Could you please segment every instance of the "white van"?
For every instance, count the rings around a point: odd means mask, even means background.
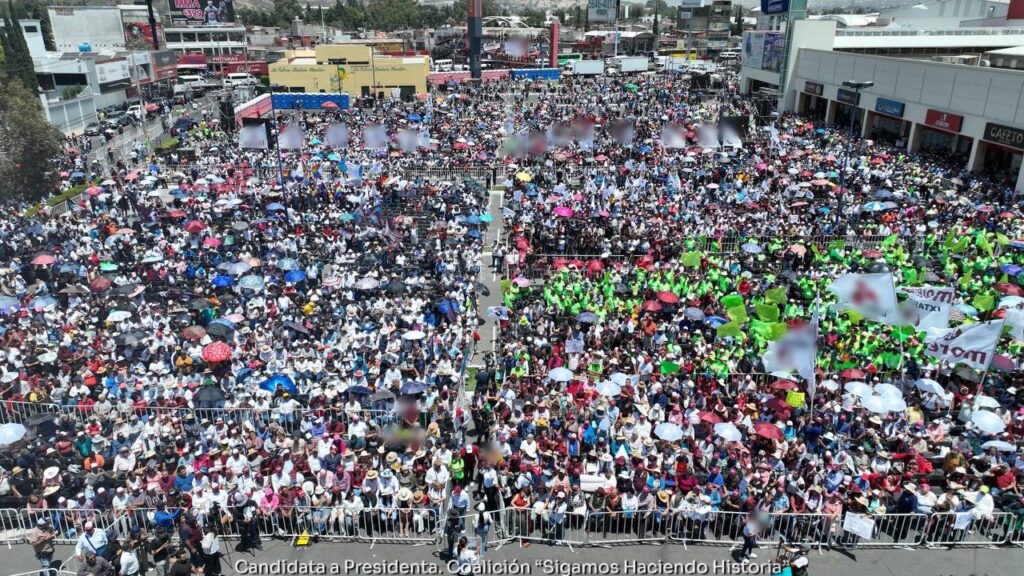
[[[223,83],[224,87],[238,86],[253,86],[258,84],[258,80],[250,74],[246,73],[230,73],[225,76]]]
[[[175,86],[174,93],[178,95],[178,86],[182,87],[187,91],[196,92],[205,90],[208,86],[207,82],[202,76],[196,75],[186,75],[182,76],[178,76]]]
[[[739,53],[734,51],[724,51],[718,54],[718,59],[721,61],[736,61],[739,57]]]
[[[434,71],[439,72],[449,72],[453,71],[453,61],[450,59],[441,59],[433,61]]]

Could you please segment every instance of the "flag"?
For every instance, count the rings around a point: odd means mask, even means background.
[[[302,127],[297,124],[293,124],[284,127],[279,135],[278,146],[280,150],[301,150],[304,137],[304,133]]]
[[[701,252],[687,252],[682,255],[681,260],[681,264],[685,267],[699,267],[701,263],[702,257]]]
[[[892,276],[888,273],[860,274],[849,273],[836,278],[829,288],[837,297],[836,310],[841,311],[851,309],[856,311],[867,319],[888,324],[894,324],[899,322],[896,294]]]
[[[762,360],[765,373],[794,370],[803,378],[811,383],[814,376],[814,372],[816,353],[817,326],[817,312],[811,322],[788,332],[778,341],[769,343]],[[813,389],[810,394],[813,398]]]
[[[265,124],[243,126],[239,131],[239,146],[243,149],[261,149],[265,150],[269,148]]]
[[[325,139],[326,144],[334,148],[347,148],[349,143],[348,129],[346,125],[339,123],[330,125],[327,129]]]
[[[778,304],[785,304],[787,301],[787,288],[783,286],[774,288],[765,291],[765,298],[767,302]]]
[[[1006,324],[1010,329],[1010,335],[1015,339],[1024,343],[1024,308],[1012,308],[1006,310],[1004,318]]]
[[[954,287],[943,287],[925,286],[914,288],[905,287],[900,290],[907,295],[907,300],[899,305],[900,325],[913,327],[919,331],[926,331],[930,328],[947,328],[955,294]]]
[[[431,146],[429,130],[426,127],[422,127],[419,132],[419,141],[418,143],[419,147],[429,150]]]
[[[963,363],[981,370],[986,370],[991,362],[1004,325],[1004,319],[978,323],[946,329],[933,328],[928,330],[925,340],[925,353],[935,358],[949,362],[950,364]]]
[[[777,305],[765,304],[756,303],[755,305],[756,313],[761,320],[768,322],[779,322],[779,310]]]

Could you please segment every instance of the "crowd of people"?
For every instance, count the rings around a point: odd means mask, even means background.
[[[956,286],[955,326],[1000,317],[1024,303],[1021,208],[1011,189],[930,158],[856,139],[844,173],[846,132],[796,116],[763,117],[731,88],[705,95],[679,75],[621,79],[567,79],[551,84],[518,80],[445,87],[417,101],[363,100],[352,108],[280,112],[278,128],[303,127],[302,149],[287,152],[241,148],[236,134],[204,119],[182,136],[198,160],[151,156],[104,174],[65,214],[0,218],[0,320],[5,348],[0,387],[10,441],[0,451],[0,521],[25,530],[45,568],[57,542],[74,542],[79,574],[219,572],[223,536],[239,537],[237,550],[256,551],[272,536],[446,541],[448,558],[476,558],[492,537],[563,542],[584,531],[593,539],[743,539],[745,560],[760,536],[856,545],[841,523],[849,512],[877,518],[876,529],[909,544],[907,533],[950,534],[959,512],[1006,537],[1019,537],[1024,503],[1018,484],[1024,416],[1021,343],[1013,331],[1001,338],[991,369],[978,371],[929,358],[921,333],[830,309],[829,283],[845,272],[891,272],[899,287]],[[812,320],[820,317],[815,379],[765,372],[762,357],[770,343]],[[486,180],[462,178],[470,169],[487,172],[503,195],[500,212],[492,213]],[[362,129],[383,125],[391,144],[365,147]],[[348,127],[350,147],[331,148],[327,132],[341,122]],[[973,423],[972,414],[990,408],[1003,425],[996,431]],[[864,399],[885,391],[899,409],[876,409]],[[479,294],[499,291],[502,305],[480,309]],[[425,135],[412,150],[399,140],[405,130]],[[480,328],[487,317],[499,324],[493,344]],[[500,285],[486,286],[487,264],[502,273]],[[471,367],[472,356],[493,346],[493,352]]]

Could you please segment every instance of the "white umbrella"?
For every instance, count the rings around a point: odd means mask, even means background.
[[[999,451],[1006,452],[1015,452],[1016,448],[1013,444],[1000,440],[992,440],[982,444],[981,447],[984,449],[989,449],[994,448]]]
[[[862,397],[872,392],[871,387],[863,382],[857,381],[847,382],[844,388],[846,392]]]
[[[742,438],[742,433],[735,425],[730,422],[726,422],[713,425],[715,434],[727,441],[740,441]]]
[[[890,412],[901,412],[906,410],[907,406],[906,402],[901,397],[887,396],[882,396],[882,405]]]
[[[839,384],[835,381],[830,379],[822,382],[819,386],[823,388],[832,392],[838,390]]]
[[[410,340],[419,340],[425,338],[425,333],[421,331],[417,330],[411,330],[403,334],[403,339]]]
[[[612,397],[618,396],[621,391],[621,387],[617,384],[611,381],[603,381],[598,383],[595,387],[599,394],[603,396]]]
[[[991,411],[980,410],[973,413],[971,420],[981,431],[990,434],[1001,434],[1005,429],[1005,425],[999,416]]]
[[[871,394],[861,398],[861,403],[864,408],[873,413],[880,414],[887,413],[889,410],[885,402],[885,398],[879,395],[875,395]]]
[[[130,317],[131,313],[127,311],[121,310],[114,310],[109,313],[106,319],[106,322],[120,322]]]
[[[10,445],[22,439],[27,433],[26,427],[19,423],[9,423],[0,426],[0,445]]]
[[[876,386],[875,385],[874,392],[883,396],[886,396],[898,398],[902,398],[903,394],[901,390],[892,384],[883,383]]]
[[[621,387],[626,385],[632,378],[628,375],[620,372],[616,372],[609,376],[609,380],[614,383]]]
[[[677,441],[682,438],[683,434],[682,429],[678,425],[670,423],[662,423],[657,426],[654,431],[655,435],[664,440],[671,441]]]
[[[1000,403],[995,398],[988,396],[980,395],[975,398],[974,403],[975,407],[980,408],[1000,408]]]
[[[925,378],[917,380],[914,384],[918,389],[923,391],[941,395],[945,393],[945,391],[937,381]]]
[[[566,368],[562,367],[558,367],[551,370],[548,374],[548,378],[554,381],[561,382],[567,382],[573,379],[573,372]]]

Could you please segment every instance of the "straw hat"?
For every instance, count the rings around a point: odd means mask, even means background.
[[[413,495],[410,489],[405,486],[398,491],[397,496],[398,501],[410,501]]]
[[[43,480],[51,480],[55,479],[58,475],[60,470],[58,466],[53,466],[46,468],[43,472]]]
[[[657,494],[657,498],[664,503],[669,503],[671,497],[671,493],[667,490],[660,490]]]
[[[365,478],[369,480],[374,480],[378,478],[378,472],[375,470],[371,470],[366,473],[366,474]]]

